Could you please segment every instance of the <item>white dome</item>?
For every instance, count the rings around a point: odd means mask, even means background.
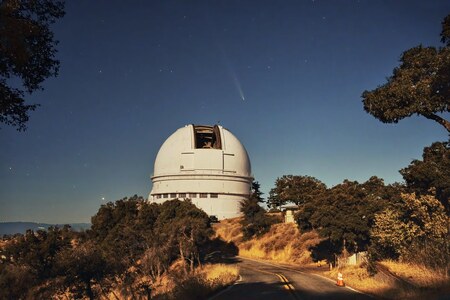
[[[215,215],[220,219],[239,215],[239,202],[249,196],[252,179],[250,162],[247,152],[241,142],[229,131],[221,126],[208,126],[186,125],[173,133],[162,145],[157,155],[154,166],[154,175],[152,176],[153,188],[149,196],[149,201],[161,202],[176,198],[180,199],[187,198],[210,215]]]

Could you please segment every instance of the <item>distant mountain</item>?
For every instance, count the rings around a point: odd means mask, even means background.
[[[0,222],[0,237],[6,234],[14,234],[18,233],[25,234],[26,230],[30,229],[35,231],[41,229],[46,229],[51,226],[55,226],[62,227],[65,225],[63,224],[49,224],[45,223],[25,222]],[[71,223],[70,225],[74,231],[79,231],[89,229],[92,225],[88,223]]]

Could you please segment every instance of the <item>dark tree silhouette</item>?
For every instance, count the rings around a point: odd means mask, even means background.
[[[409,166],[401,170],[400,171],[410,191],[422,195],[435,193],[436,198],[442,203],[448,213],[450,213],[449,201],[450,197],[450,145],[446,142],[435,142],[430,146],[424,148],[422,160],[413,160]]]
[[[266,211],[258,204],[263,201],[262,200],[260,189],[260,185],[257,181],[253,181],[252,186],[252,192],[249,197],[241,202],[240,210],[243,214],[243,218],[241,222],[243,234],[244,239],[247,240],[256,235],[257,236],[263,234],[269,230],[274,220],[266,215]]]
[[[24,93],[30,94],[37,90],[42,89],[41,83],[48,77],[57,75],[60,63],[55,58],[57,41],[54,40],[53,34],[50,30],[50,25],[60,18],[64,16],[64,1],[52,0],[5,0],[0,3],[0,123],[14,126],[20,131],[26,129],[26,123],[29,118],[29,112],[36,109],[37,104],[25,104]],[[21,81],[22,88],[18,88],[11,84],[11,79],[17,79]]]
[[[450,112],[450,15],[443,20],[443,29],[441,35],[441,41],[446,44],[441,48],[417,46],[408,50],[403,53],[400,60],[401,66],[394,68],[393,75],[388,78],[386,83],[371,91],[364,91],[362,95],[364,107],[365,111],[372,115],[376,118],[385,123],[395,123],[404,118],[412,116],[414,114],[421,115],[440,124],[450,133],[450,122],[443,117],[440,113]]]

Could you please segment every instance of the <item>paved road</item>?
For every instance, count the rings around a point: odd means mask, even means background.
[[[241,280],[234,285],[211,298],[215,300],[230,299],[235,300],[246,299],[281,299],[304,300],[316,299],[318,300],[331,299],[335,300],[369,299],[373,300],[373,298],[350,289],[336,286],[334,282],[320,276],[299,271],[291,268],[243,258],[239,257],[236,261],[240,269]]]

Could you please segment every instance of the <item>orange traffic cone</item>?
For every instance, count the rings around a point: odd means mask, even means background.
[[[336,285],[342,287],[346,286],[345,285],[344,280],[343,282],[343,277],[342,273],[339,272],[338,274],[337,281]]]

